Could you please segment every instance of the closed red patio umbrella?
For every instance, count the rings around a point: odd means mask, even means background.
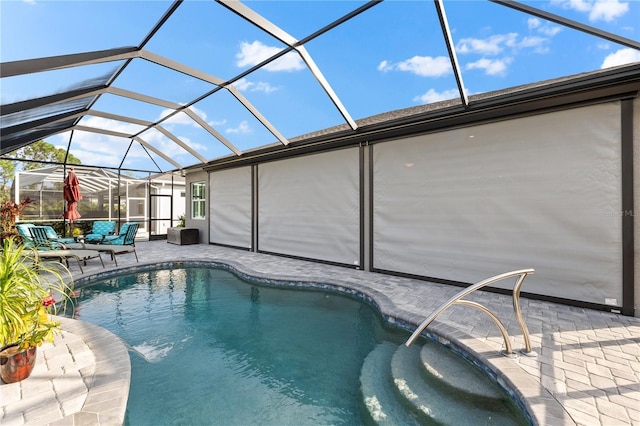
[[[64,184],[63,196],[68,205],[63,215],[65,219],[69,220],[70,224],[81,217],[77,209],[78,201],[82,199],[82,195],[80,193],[78,178],[73,167],[72,166],[70,171],[65,179]]]

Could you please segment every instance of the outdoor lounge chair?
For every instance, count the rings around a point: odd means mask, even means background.
[[[37,225],[30,223],[21,223],[16,225],[16,228],[23,241],[23,245],[28,248],[31,248],[35,246],[31,236],[30,229]],[[60,238],[53,228],[54,227],[48,226],[40,226],[45,228],[48,239],[54,242],[57,242],[65,244],[74,242],[76,240],[73,238]]]
[[[82,273],[83,273],[82,262],[86,265],[86,261],[93,258],[99,258],[103,267],[105,266],[99,251],[93,250],[75,248],[71,249],[66,248],[65,244],[49,238],[47,227],[43,226],[32,226],[28,228],[31,235],[32,248],[36,255],[36,263],[41,259],[57,259],[69,266],[68,258],[75,258]]]
[[[137,232],[139,225],[137,222],[125,222],[121,227],[117,235],[106,236],[103,240],[103,244],[126,245],[133,245],[135,242],[135,236]]]
[[[35,245],[33,242],[30,231],[30,229],[36,225],[29,223],[21,223],[16,225],[16,229],[22,239],[22,243],[25,247],[29,248],[33,248]]]
[[[109,253],[116,266],[117,266],[117,260],[115,256],[130,253],[134,253],[137,262],[139,262],[135,247],[135,238],[139,225],[137,222],[129,222],[124,224],[123,224],[118,235],[105,237],[102,244],[92,244],[82,243],[80,246],[86,249]]]
[[[106,236],[112,236],[115,232],[115,228],[116,224],[115,221],[94,221],[92,226],[92,230],[90,234],[85,235],[85,242],[90,243],[101,243]]]

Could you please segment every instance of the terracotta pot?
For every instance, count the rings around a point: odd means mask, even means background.
[[[5,347],[0,350],[0,377],[4,383],[14,383],[28,378],[32,372],[36,359],[36,347],[31,347],[24,349],[20,349],[18,345],[14,344]]]

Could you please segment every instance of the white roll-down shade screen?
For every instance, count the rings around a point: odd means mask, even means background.
[[[218,171],[210,173],[210,242],[244,248],[251,248],[252,236],[252,178],[251,167],[242,167],[240,168]]]
[[[360,261],[359,249],[360,229],[359,180],[359,148],[350,148],[261,164],[258,169],[258,242],[259,250],[269,252],[352,265],[359,265]]]
[[[620,305],[622,296],[621,199],[621,157],[620,102],[612,102],[454,130],[374,145],[373,184],[374,268],[471,283],[507,271],[532,267],[537,272],[526,280],[523,291],[527,292],[601,304]],[[500,286],[512,289],[512,282]]]

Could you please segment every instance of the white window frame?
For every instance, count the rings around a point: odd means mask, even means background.
[[[195,220],[206,220],[206,181],[200,181],[198,182],[191,182],[191,218]],[[202,215],[197,215],[197,213],[201,213]],[[201,188],[201,190],[197,189]]]

